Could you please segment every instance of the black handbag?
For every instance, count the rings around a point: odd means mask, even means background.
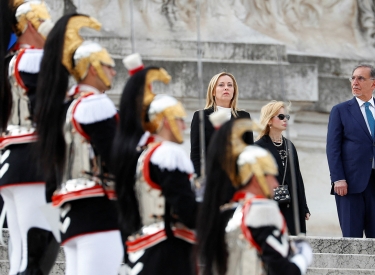
[[[288,187],[288,185],[284,184],[285,180],[285,175],[286,177],[288,159],[285,160],[284,173],[283,180],[281,185],[274,189],[274,200],[278,202],[280,204],[290,203],[291,199],[290,193]],[[288,149],[287,142],[285,139],[286,155],[288,158]]]
[[[274,194],[275,192],[274,199],[274,200],[281,204],[288,203],[291,201],[290,193],[288,187],[288,185],[283,184],[274,189]]]

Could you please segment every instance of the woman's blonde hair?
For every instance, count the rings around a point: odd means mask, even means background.
[[[221,72],[221,73],[214,75],[210,81],[210,82],[207,89],[206,104],[205,109],[207,109],[213,107],[215,112],[216,110],[217,112],[217,107],[216,103],[215,98],[213,94],[216,88],[218,81],[219,77],[227,75],[232,79],[233,83],[234,90],[233,97],[231,101],[230,108],[232,109],[231,111],[234,117],[238,117],[237,111],[238,91],[238,86],[236,81],[233,75],[229,73],[225,72]]]
[[[289,111],[290,110],[291,102],[287,107],[283,101],[279,101],[273,100],[261,108],[260,120],[260,124],[265,128],[259,133],[258,139],[262,138],[265,135],[269,135],[270,130],[270,126],[269,123],[272,118],[276,116],[281,108],[283,108],[287,111]]]

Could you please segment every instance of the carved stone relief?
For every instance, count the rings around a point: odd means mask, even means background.
[[[289,51],[350,58],[365,57],[373,57],[375,53],[375,5],[373,0],[205,0],[201,0],[200,8],[200,27],[202,41],[215,41],[233,43],[282,43],[287,45]],[[132,11],[134,16],[135,36],[139,41],[146,39],[159,40],[185,40],[194,41],[197,37],[197,25],[196,0],[133,0],[134,6]],[[130,37],[130,0],[64,0],[72,3],[78,12],[92,15],[102,22],[105,31],[110,34],[125,37]],[[62,1],[48,0],[54,10],[60,8]]]
[[[364,35],[367,40],[368,44],[375,48],[375,5],[374,1],[370,0],[358,0],[358,7],[359,11],[358,12],[359,26],[361,31]]]

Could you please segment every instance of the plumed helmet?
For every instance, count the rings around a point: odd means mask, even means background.
[[[95,42],[89,41],[85,41],[79,34],[79,30],[84,27],[88,27],[100,31],[101,25],[97,20],[92,17],[81,15],[71,17],[66,27],[64,45],[64,50],[62,59],[62,63],[73,77],[78,81],[80,81],[86,77],[90,64],[96,69],[99,77],[109,89],[111,86],[111,82],[104,72],[101,65],[105,65],[113,68],[115,65],[114,61],[104,47]]]
[[[147,113],[148,119],[149,117],[149,122],[145,123],[145,129],[153,133],[157,132],[160,127],[161,127],[163,119],[167,119],[171,128],[171,130],[178,143],[183,143],[183,137],[176,123],[176,119],[182,119],[187,116],[184,108],[181,103],[171,96],[164,94],[159,94],[154,97],[149,106]]]
[[[252,120],[243,118],[244,119],[236,119],[233,123],[231,130],[227,134],[227,149],[224,158],[221,162],[222,164],[222,168],[226,173],[230,179],[232,184],[236,189],[247,184],[254,175],[256,177],[265,196],[270,198],[270,192],[265,179],[265,175],[278,175],[278,170],[277,165],[272,155],[266,150],[257,146],[246,144],[243,139],[244,132],[255,131],[261,131],[263,128]]]
[[[160,81],[166,84],[170,82],[171,77],[165,69],[157,67],[144,67],[143,63],[139,54],[133,54],[126,57],[123,61],[126,68],[128,69],[129,73],[133,79],[137,79],[137,81],[128,81],[126,88],[138,90],[143,88],[142,113],[141,111],[142,126],[145,131],[149,131],[151,133],[157,133],[161,127],[164,119],[167,119],[171,128],[172,133],[176,139],[178,143],[183,143],[183,137],[176,123],[176,119],[182,118],[186,117],[185,109],[179,101],[173,97],[165,94],[159,94],[157,95],[152,92],[152,82],[156,81]]]
[[[53,23],[52,23],[50,14],[48,8],[44,2],[35,0],[31,1],[17,0],[14,3],[15,13],[15,17],[17,22],[15,26],[14,25],[14,30],[17,36],[20,36],[27,28],[27,22],[29,21],[38,32],[45,38],[46,38],[48,34],[53,27]]]
[[[265,175],[272,175],[276,176],[278,174],[278,170],[276,162],[272,155],[266,150],[258,146],[248,145],[244,149],[239,156],[237,160],[237,163],[239,178],[241,185],[246,185],[253,176],[256,177],[263,192],[265,196],[270,197],[270,194],[265,177]]]

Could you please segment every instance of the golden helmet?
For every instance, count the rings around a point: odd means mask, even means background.
[[[82,15],[72,16],[67,25],[65,33],[64,48],[62,62],[72,76],[78,81],[84,79],[87,74],[90,64],[96,69],[99,77],[109,89],[111,86],[111,82],[103,71],[102,66],[103,65],[114,67],[115,63],[105,48],[95,42],[89,41],[85,41],[79,34],[79,30],[84,27],[88,27],[100,31],[101,25],[95,18]]]
[[[270,192],[264,175],[272,175],[276,176],[278,173],[278,168],[275,160],[273,156],[266,150],[260,147],[252,145],[247,145],[244,149],[239,156],[237,160],[237,164],[239,177],[241,185],[246,185],[253,176],[257,178],[259,184],[263,192],[266,197],[270,197]]]
[[[227,173],[234,187],[239,188],[247,184],[254,175],[256,177],[265,196],[270,198],[270,192],[264,175],[278,175],[278,167],[272,155],[266,150],[257,146],[246,144],[243,139],[243,136],[245,132],[262,130],[262,127],[250,119],[243,118],[241,119],[236,119],[233,124],[227,146],[225,160],[222,164],[222,169]]]
[[[17,22],[15,26],[15,31],[17,36],[20,36],[27,28],[27,22],[29,21],[38,32],[45,38],[46,38],[48,34],[53,27],[53,23],[52,23],[50,14],[48,8],[44,2],[40,1],[28,1],[18,0],[14,2],[15,11],[15,15]]]

